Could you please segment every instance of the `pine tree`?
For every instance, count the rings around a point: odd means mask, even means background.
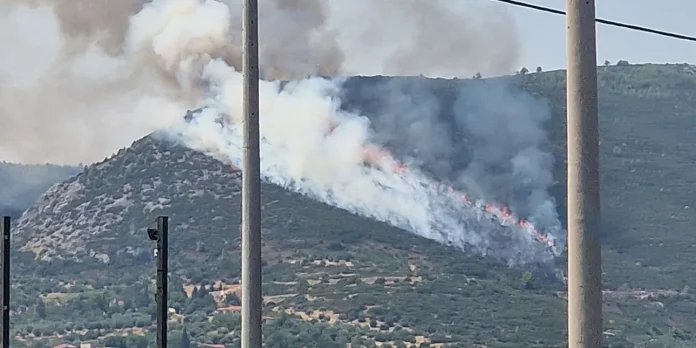
[[[187,332],[186,328],[185,326],[182,332],[181,343],[181,348],[190,348],[191,346],[190,338]]]
[[[150,305],[151,299],[151,295],[149,291],[148,283],[143,281],[142,288],[140,289],[141,293],[138,297],[135,304],[139,307],[147,307]]]
[[[46,310],[45,303],[42,301],[44,300],[39,300],[37,303],[35,310],[37,315],[42,319],[45,319],[46,315]]]

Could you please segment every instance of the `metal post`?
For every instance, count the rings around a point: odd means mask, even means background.
[[[262,293],[261,284],[262,280],[261,269],[261,195],[259,129],[259,68],[258,45],[258,0],[243,0],[243,75],[244,79],[243,98],[244,117],[243,128],[244,136],[243,140],[242,203],[242,301],[241,348],[262,348]]]
[[[599,241],[600,202],[599,193],[599,151],[597,85],[595,12],[595,0],[567,0],[567,93],[568,219],[568,336],[569,348],[600,348],[602,344],[602,302],[601,251]]]
[[[158,232],[157,245],[158,254],[157,263],[157,293],[158,297],[157,306],[157,335],[158,347],[163,348],[167,348],[167,332],[168,310],[168,222],[168,217],[164,216],[157,217],[157,228]]]
[[[167,332],[168,310],[168,221],[168,217],[160,215],[157,219],[157,229],[147,229],[149,239],[157,242],[156,250],[157,254],[156,297],[156,315],[157,319],[156,338],[157,347],[162,348],[167,348]]]
[[[11,225],[11,218],[8,216],[4,216],[2,220],[2,248],[0,248],[2,253],[2,294],[1,298],[2,304],[2,348],[10,348],[10,293],[11,289],[10,276],[10,245],[11,241],[10,237]]]

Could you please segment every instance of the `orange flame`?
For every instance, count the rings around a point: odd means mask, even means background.
[[[495,216],[502,221],[516,221],[520,228],[528,231],[533,235],[535,239],[546,244],[555,246],[555,243],[546,235],[537,230],[532,224],[523,219],[517,220],[508,207],[506,206],[490,202],[484,204],[483,210]],[[380,148],[374,145],[366,145],[363,150],[363,162],[371,164],[378,164],[382,159],[386,158],[393,159],[393,156],[386,151],[380,150]],[[466,194],[459,192],[452,186],[447,186],[448,193],[458,193],[461,200],[465,202],[470,202]],[[408,169],[405,164],[397,163],[393,170],[397,173],[405,173]],[[436,190],[437,185],[433,183],[431,187]],[[336,127],[332,125],[331,130]]]
[[[363,150],[363,158],[365,162],[373,164],[377,164],[380,160],[386,156],[386,155],[379,150],[376,146],[366,146]]]
[[[501,215],[502,213],[503,217],[508,218],[510,217],[510,213],[508,207],[504,205],[501,211]]]

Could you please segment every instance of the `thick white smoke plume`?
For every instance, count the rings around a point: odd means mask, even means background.
[[[336,98],[337,86],[335,81],[318,78],[310,78],[283,86],[278,82],[261,81],[261,158],[262,174],[266,180],[338,207],[397,226],[428,238],[464,249],[502,257],[511,263],[542,262],[550,261],[560,250],[556,241],[559,223],[547,227],[555,229],[540,241],[531,222],[518,226],[520,219],[486,207],[486,202],[463,199],[463,193],[436,181],[416,168],[406,168],[374,143],[369,120],[365,117],[340,110],[340,104]],[[182,123],[172,128],[175,137],[190,147],[239,166],[242,154],[242,110],[239,98],[242,85],[242,76],[221,61],[215,61],[206,67],[206,76],[211,85],[212,94],[197,115],[192,116],[190,123]]]
[[[458,123],[477,143],[475,151],[497,146],[491,139],[513,135],[507,145],[521,148],[499,150],[491,160],[488,153],[474,151],[465,171],[452,170],[478,184],[474,197],[467,198],[459,188],[472,188],[471,183],[458,184],[461,176],[444,185],[427,166],[419,170],[425,155],[444,162],[443,152],[454,157],[454,148],[443,139],[444,152],[426,141],[447,126],[435,122],[427,128],[409,128],[410,143],[419,144],[420,154],[392,157],[384,140],[387,129],[359,114],[341,108],[342,79],[302,78],[307,75],[348,74],[368,65],[377,72],[414,75],[423,70],[430,74],[470,76],[478,70],[484,73],[512,71],[517,49],[513,26],[501,12],[479,17],[452,7],[455,2],[430,0],[425,8],[419,0],[389,1],[279,0],[262,2],[260,23],[262,68],[261,97],[262,171],[265,179],[339,207],[401,227],[428,238],[483,253],[493,253],[512,262],[549,261],[562,245],[555,245],[560,224],[552,211],[544,213],[553,203],[546,192],[550,173],[549,160],[543,149],[542,118],[530,118],[525,100],[508,97],[518,106],[499,113],[459,111]],[[34,44],[52,55],[31,79],[22,73],[0,73],[0,80],[10,81],[9,93],[0,89],[0,121],[23,125],[11,147],[0,142],[0,156],[14,156],[25,161],[45,160],[64,161],[86,158],[101,148],[113,149],[151,130],[167,128],[168,134],[190,147],[235,164],[241,159],[241,99],[242,77],[239,72],[241,32],[240,0],[164,0],[123,2],[106,20],[96,22],[90,13],[108,14],[112,1],[74,2],[84,4],[84,11],[70,20],[60,2],[34,0],[33,9],[15,4],[19,1],[0,0],[6,19],[16,21],[6,27],[21,33],[22,15],[47,24],[43,34],[57,39],[53,46]],[[482,173],[504,164],[510,164],[506,170],[511,197],[491,190],[496,181],[484,182]],[[442,106],[431,103],[419,105],[422,119],[432,118]],[[524,217],[511,214],[507,207],[486,205],[486,199],[499,199],[525,213]],[[508,122],[518,125],[527,133],[499,132]],[[186,123],[182,118],[187,108],[203,107],[201,111]],[[30,133],[37,142],[20,141],[22,132]],[[387,46],[371,52],[376,37]],[[57,152],[42,148],[43,135]],[[44,131],[33,124],[48,117]],[[528,193],[514,191],[521,181]],[[296,79],[286,84],[272,80],[279,78]],[[16,59],[16,67],[33,62]],[[414,162],[406,167],[400,162],[410,159]],[[355,10],[353,20],[345,22],[348,15]],[[476,121],[477,115],[494,119]]]
[[[196,41],[202,47],[185,47],[187,51],[206,52],[196,58],[219,57],[239,71],[241,60],[241,0],[199,1],[169,1],[167,13],[156,13],[143,7],[151,3],[155,9],[163,6],[163,1],[137,0],[0,0],[0,124],[0,128],[13,130],[0,138],[0,160],[27,163],[77,164],[98,161],[141,136],[177,120],[186,109],[194,106],[200,95],[196,81],[182,79],[182,73],[162,64],[162,59],[176,59],[151,54],[153,48],[139,47],[136,51],[127,37],[135,31],[158,29],[130,26],[136,12],[139,18],[160,15],[184,22],[192,9],[202,6],[219,9],[228,20],[225,33],[225,43],[209,51],[211,42]],[[422,0],[260,0],[260,28],[262,72],[266,79],[296,79],[312,75],[341,75],[370,74],[450,76],[469,77],[479,71],[486,76],[511,72],[517,67],[518,47],[514,22],[500,7],[453,0],[429,0],[425,8]],[[220,13],[199,13],[211,16],[213,21],[219,19]]]

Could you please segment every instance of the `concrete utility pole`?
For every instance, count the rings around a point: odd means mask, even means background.
[[[168,225],[169,220],[167,216],[159,216],[157,219],[157,229],[147,229],[149,239],[157,242],[156,250],[157,254],[156,295],[157,316],[156,339],[158,348],[167,348],[168,300],[168,234],[169,230]]]
[[[0,297],[2,309],[2,336],[1,340],[2,344],[2,348],[10,348],[10,293],[11,289],[10,278],[10,246],[11,224],[11,218],[8,216],[4,216],[2,220],[2,239],[0,242],[2,246],[0,250],[2,253],[2,294]]]
[[[600,203],[599,194],[599,151],[596,46],[595,13],[595,0],[567,0],[567,97],[568,215],[568,336],[569,348],[601,348],[603,335],[602,308],[601,251],[599,241]]]
[[[243,140],[242,203],[242,305],[241,348],[262,348],[262,313],[261,236],[261,195],[259,125],[259,72],[258,27],[258,0],[244,0],[243,7],[243,74],[244,78],[243,97],[244,119],[243,128],[244,136]]]

